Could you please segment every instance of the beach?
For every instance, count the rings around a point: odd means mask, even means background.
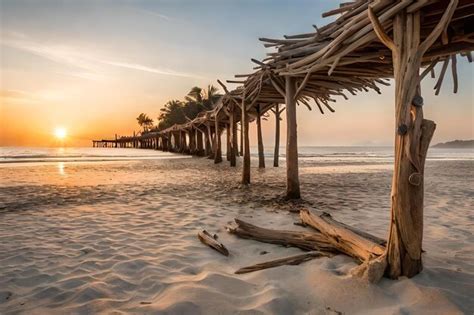
[[[424,271],[416,277],[396,280],[383,279],[379,284],[369,284],[348,274],[356,264],[352,258],[342,255],[314,259],[297,266],[284,266],[241,275],[233,274],[238,268],[303,252],[298,249],[246,240],[228,233],[224,227],[236,217],[260,226],[276,229],[310,230],[293,224],[298,221],[298,214],[290,211],[306,208],[316,212],[326,211],[338,220],[386,239],[390,218],[390,195],[393,161],[387,150],[370,154],[337,150],[331,153],[310,154],[302,148],[300,158],[300,176],[303,202],[291,203],[283,201],[286,171],[283,157],[279,168],[273,168],[269,158],[266,169],[258,169],[256,158],[252,159],[252,185],[241,187],[241,158],[236,168],[229,167],[228,163],[214,164],[212,160],[171,154],[162,158],[117,156],[113,159],[73,157],[45,161],[39,156],[25,163],[8,162],[0,166],[0,314],[124,314],[131,313],[154,314],[471,314],[474,307],[474,231],[473,198],[474,161],[471,151],[467,156],[435,155],[427,159],[425,175],[424,241]],[[227,258],[199,242],[196,234],[203,229],[215,233],[231,252]]]

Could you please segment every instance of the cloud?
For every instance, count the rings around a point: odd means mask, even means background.
[[[200,77],[200,76],[193,74],[178,72],[172,70],[156,68],[142,65],[138,64],[134,64],[121,62],[109,61],[101,61],[102,63],[118,67],[120,67],[128,69],[137,70],[147,72],[164,75],[183,77]]]
[[[157,17],[164,20],[171,21],[175,21],[176,19],[164,14],[157,12],[149,10],[143,9],[135,9],[135,11],[143,13]]]
[[[1,102],[7,104],[7,103],[24,104],[31,104],[36,103],[39,101],[37,97],[33,94],[28,92],[19,90],[1,89],[0,92],[0,98]]]
[[[101,53],[80,47],[66,45],[50,44],[44,44],[29,39],[25,36],[20,36],[16,33],[7,33],[11,36],[5,36],[1,38],[0,44],[25,51],[57,63],[81,70],[73,73],[67,73],[70,75],[89,80],[97,80],[105,78],[104,74],[105,70],[104,66],[111,66],[120,68],[145,72],[168,76],[201,78],[201,76],[190,73],[185,73],[163,68],[140,64],[126,61],[118,60],[112,57],[104,57]]]

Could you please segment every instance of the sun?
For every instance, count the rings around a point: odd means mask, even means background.
[[[59,140],[64,140],[67,136],[67,130],[65,128],[61,127],[56,127],[54,131],[54,136]]]

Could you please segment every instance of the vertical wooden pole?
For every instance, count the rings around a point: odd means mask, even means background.
[[[238,154],[237,133],[237,127],[235,119],[235,106],[233,105],[231,106],[230,121],[231,142],[230,161],[230,166],[235,167],[236,165],[236,155]]]
[[[230,124],[226,124],[226,160],[229,161],[230,161],[231,157],[231,137],[230,133],[231,127],[230,129]]]
[[[196,129],[196,133],[197,151],[197,155],[199,156],[203,156],[204,154],[203,136],[203,133],[198,129]]]
[[[259,164],[259,168],[265,168],[265,160],[264,151],[263,140],[261,122],[261,110],[260,105],[257,105],[257,117],[256,122],[257,126],[257,130],[258,150]]]
[[[214,144],[215,142],[214,162],[215,164],[220,163],[222,162],[222,158],[221,141],[221,134],[219,124],[218,114],[216,114],[215,121],[215,135]]]
[[[243,121],[242,123],[243,118],[241,118],[240,126],[241,124],[240,131],[240,150],[239,155],[242,156],[244,155],[244,138],[243,125]]]
[[[245,102],[245,91],[244,93],[242,103],[241,134],[243,131],[243,144],[244,150],[243,163],[242,184],[246,185],[250,184],[250,152],[249,129],[249,119]]]
[[[207,144],[208,149],[209,147],[208,157],[209,159],[213,159],[214,157],[214,141],[212,136],[212,132],[211,125],[208,121],[207,126],[207,140],[206,138]]]
[[[274,159],[273,166],[275,167],[279,167],[279,154],[280,134],[280,113],[279,104],[276,104],[275,109],[275,140],[274,155]]]
[[[287,182],[286,199],[299,199],[300,197],[299,172],[298,167],[298,157],[297,134],[296,104],[295,95],[296,89],[294,77],[286,76],[286,107],[287,129],[286,161],[287,171]]]

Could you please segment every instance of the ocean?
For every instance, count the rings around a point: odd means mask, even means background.
[[[82,162],[116,161],[131,160],[162,159],[185,158],[189,156],[154,150],[123,148],[102,148],[80,147],[54,148],[32,147],[0,147],[0,164],[23,163]],[[299,148],[299,156],[301,161],[342,162],[389,162],[393,160],[393,148],[388,146],[384,147],[352,146],[303,146]],[[428,160],[474,160],[474,149],[448,149],[430,148],[428,158]],[[265,154],[267,158],[273,158],[273,147],[266,147]],[[252,157],[257,156],[257,147],[251,147]],[[285,158],[285,147],[280,147],[280,157]],[[225,147],[222,153],[225,154]]]

